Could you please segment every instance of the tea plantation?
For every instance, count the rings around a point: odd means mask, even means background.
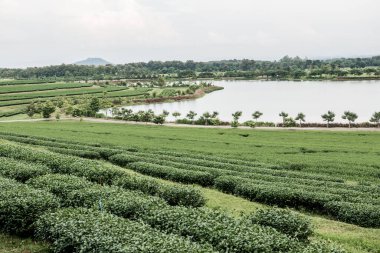
[[[4,235],[31,238],[51,252],[379,252],[380,226],[380,132],[352,132],[274,131],[227,129],[206,129],[77,122],[0,123],[0,228]],[[321,228],[322,221],[339,234]],[[239,215],[234,211],[239,205],[243,206]],[[339,232],[343,227],[349,229]]]

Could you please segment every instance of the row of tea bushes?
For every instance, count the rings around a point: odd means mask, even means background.
[[[156,186],[149,188],[151,194],[160,196],[172,205],[201,206],[205,204],[205,199],[199,190],[194,187],[171,185],[160,182],[152,178],[130,174],[121,168],[98,161],[85,159],[81,158],[54,153],[51,152],[13,144],[9,143],[0,143],[0,156],[4,156],[15,159],[41,163],[49,167],[53,173],[68,174],[74,175],[85,178],[90,181],[98,183],[112,184],[116,183],[121,187],[137,190],[146,191],[145,186],[147,184]]]
[[[380,206],[377,198],[364,199],[363,201],[374,202],[374,204],[369,203],[351,202],[340,201],[345,197],[342,195],[321,191],[316,188],[313,191],[305,185],[304,188],[295,188],[294,185],[288,184],[288,186],[275,184],[268,184],[265,182],[260,183],[260,181],[242,183],[240,178],[227,176],[217,178],[215,185],[219,190],[246,198],[250,200],[277,206],[283,207],[287,206],[292,207],[300,207],[330,215],[336,219],[365,227],[380,227]]]
[[[308,240],[308,239],[313,233],[313,228],[309,219],[297,213],[287,209],[273,208],[268,209],[260,209],[246,217],[248,220],[254,224],[259,224],[259,225],[272,227],[281,232],[290,236],[298,239],[302,241]]]
[[[25,182],[31,178],[38,176],[47,174],[51,172],[50,168],[44,165],[19,161],[9,158],[4,157],[0,157],[0,176],[6,177],[7,178],[11,178],[21,182]]]
[[[202,186],[209,186],[213,185],[214,176],[207,172],[178,169],[171,167],[159,165],[143,162],[135,162],[128,165],[128,169],[129,168],[142,174],[148,175],[178,182],[189,184],[198,184]]]
[[[25,236],[31,236],[33,233],[35,221],[44,213],[54,210],[59,207],[59,202],[54,195],[46,191],[34,189],[11,179],[0,177],[0,230],[3,232]]]
[[[192,241],[202,244],[210,244],[217,250],[224,252],[275,252],[288,251],[304,247],[295,240],[288,237],[272,228],[267,228],[250,223],[243,219],[236,219],[230,216],[225,213],[205,208],[199,208],[173,207],[169,206],[162,200],[136,192],[125,191],[120,188],[106,186],[94,185],[84,179],[73,176],[63,175],[46,175],[29,180],[27,183],[34,187],[41,189],[48,190],[57,195],[62,199],[62,205],[69,207],[84,207],[98,209],[108,212],[121,217],[136,220],[140,220],[149,225],[163,232],[191,238]],[[282,221],[287,224],[287,219]]]
[[[212,248],[205,245],[200,245],[193,243],[186,239],[173,235],[167,235],[156,231],[144,224],[124,219],[111,214],[87,209],[61,209],[56,212],[44,215],[40,218],[36,224],[36,232],[37,238],[51,243],[54,252],[111,252],[123,253],[144,252],[169,252],[188,253],[195,252],[204,253],[213,252]]]
[[[380,228],[380,205],[375,205],[363,203],[353,203],[345,202],[334,201],[326,203],[325,207],[330,215],[342,221],[354,224],[357,224],[364,227],[373,227]]]
[[[147,195],[137,191],[128,191],[119,187],[111,186],[100,186],[102,185],[92,183],[82,178],[70,175],[52,174],[48,174],[43,176],[37,177],[27,181],[27,184],[37,189],[48,191],[61,198],[61,206],[68,207],[82,207],[99,209],[104,210],[119,216],[126,218],[132,218],[136,219],[142,214],[148,210],[155,209],[159,209],[168,206],[166,202],[160,198]]]

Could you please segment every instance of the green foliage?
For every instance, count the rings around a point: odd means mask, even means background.
[[[242,222],[231,217],[221,212],[209,209],[192,209],[180,207],[176,208],[164,208],[150,212],[141,218],[154,228],[171,233],[178,234],[183,236],[192,238],[192,240],[203,243],[208,243],[214,246],[214,248],[222,252],[279,252],[288,251],[296,246],[296,242],[271,228],[267,228]]]
[[[176,252],[181,253],[198,252],[200,253],[213,252],[211,248],[204,245],[200,246],[180,237],[173,235],[168,235],[155,231],[148,226],[140,223],[126,220],[113,215],[96,211],[85,209],[61,209],[54,213],[43,215],[36,224],[36,234],[38,239],[51,242],[53,252],[94,252],[95,248],[97,252],[118,252],[122,253],[145,252]]]
[[[345,222],[356,224],[365,227],[373,227],[380,228],[380,210],[379,205],[375,205],[367,203],[352,203],[346,202],[334,201],[326,204],[326,208],[329,214],[334,217]]]
[[[286,209],[273,208],[269,209],[260,209],[254,213],[248,216],[248,220],[255,224],[272,227],[278,231],[298,239],[301,240],[306,240],[313,234],[313,230],[311,225],[311,221],[305,217],[292,211]]]
[[[198,184],[204,186],[209,186],[213,184],[213,179],[214,177],[210,174],[206,172],[194,171],[181,169],[177,169],[172,167],[165,166],[148,163],[140,162],[136,162],[134,163],[128,164],[128,168],[132,169],[140,173],[169,180],[190,184]]]
[[[11,178],[21,182],[25,182],[30,179],[36,177],[50,173],[51,171],[48,167],[40,164],[30,163],[19,161],[13,159],[2,157],[0,157],[0,175],[7,178]]]
[[[0,177],[0,230],[4,232],[27,236],[33,235],[34,223],[43,213],[57,209],[59,204],[55,197],[51,194],[45,191],[37,190],[11,180]]]
[[[93,184],[83,178],[78,177],[70,175],[52,174],[48,174],[43,176],[42,176],[31,179],[26,183],[34,188],[35,188],[44,190],[50,192],[64,200],[69,193],[74,190],[83,189],[87,188],[93,185]]]
[[[43,104],[41,109],[43,118],[50,118],[51,115],[56,109],[55,105],[50,101],[47,101],[47,102]]]

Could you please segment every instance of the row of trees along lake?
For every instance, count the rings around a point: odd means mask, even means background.
[[[286,56],[277,61],[250,60],[246,59],[238,60],[229,60],[202,62],[188,61],[184,62],[180,61],[155,61],[123,64],[100,66],[64,65],[60,65],[41,67],[32,67],[23,69],[19,68],[0,68],[0,78],[23,79],[41,79],[64,80],[68,81],[77,80],[100,80],[135,79],[149,79],[156,78],[161,75],[168,77],[179,78],[221,78],[236,77],[253,79],[257,78],[278,79],[332,79],[341,77],[344,78],[376,78],[380,77],[380,56],[369,57],[365,58],[343,58],[320,60],[303,59],[299,57],[290,57]]]
[[[260,126],[265,126],[274,127],[276,124],[272,122],[260,122],[259,120],[263,113],[259,111],[252,112],[252,121],[247,121],[239,124],[239,120],[242,115],[241,111],[233,112],[231,122],[223,122],[218,119],[219,114],[217,111],[204,113],[197,118],[198,114],[193,111],[189,111],[185,116],[185,118],[179,118],[182,114],[178,112],[173,112],[172,115],[175,119],[175,123],[185,124],[208,125],[230,125],[233,127],[237,127],[241,125],[253,127]],[[152,122],[160,124],[164,123],[169,113],[168,111],[164,110],[161,114],[157,115],[151,110],[141,111],[134,113],[132,109],[118,108],[112,108],[112,114],[114,118],[123,120],[141,122]],[[336,115],[333,111],[329,111],[320,117],[326,122],[326,127],[347,126],[350,128],[353,126],[376,126],[380,127],[380,112],[374,112],[369,121],[373,124],[367,123],[355,125],[355,122],[358,117],[356,113],[349,111],[345,111],[341,118],[347,121],[347,124],[332,124],[335,120]],[[323,124],[312,123],[310,124],[305,124],[306,120],[306,115],[300,111],[294,118],[289,116],[289,114],[285,112],[281,112],[279,115],[283,122],[276,125],[282,127],[307,126],[322,126]],[[96,117],[102,118],[109,116],[100,113],[96,113]]]

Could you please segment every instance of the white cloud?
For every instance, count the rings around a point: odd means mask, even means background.
[[[0,66],[17,66],[59,64],[63,62],[69,63],[79,59],[94,56],[103,57],[112,62],[118,63],[135,61],[180,59],[209,60],[231,58],[277,59],[286,54],[312,57],[327,56],[346,56],[380,54],[380,20],[378,16],[380,5],[379,0],[234,0],[97,0],[0,0]]]

